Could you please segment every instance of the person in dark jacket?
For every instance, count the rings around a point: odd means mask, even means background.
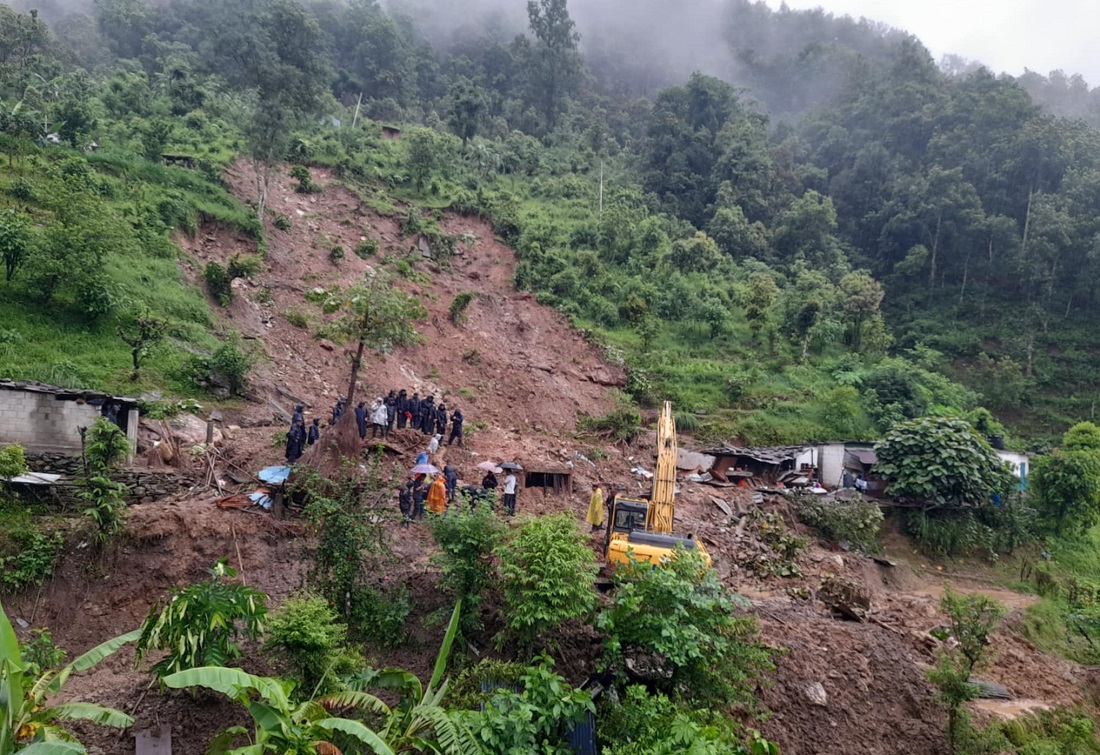
[[[419,426],[419,422],[421,407],[421,401],[417,392],[416,391],[408,402],[409,424],[410,429],[417,429]]]
[[[463,444],[463,426],[464,418],[459,408],[456,407],[450,418],[451,422],[451,432],[447,444],[449,447],[457,439],[461,447]]]
[[[401,389],[397,395],[395,405],[397,429],[404,429],[407,422],[407,418],[406,414],[409,410],[409,400],[406,389]]]
[[[414,509],[413,508],[413,519],[421,519],[424,517],[425,505],[429,488],[424,474],[418,474],[414,480],[412,489]]]
[[[453,504],[458,481],[458,471],[454,466],[448,463],[444,467],[443,472],[447,493],[447,498],[449,503]]]
[[[386,436],[393,430],[396,418],[396,396],[394,391],[390,390],[384,401],[387,411]]]
[[[302,456],[306,439],[306,434],[303,420],[300,420],[293,425],[288,433],[285,455],[289,464],[293,464]]]
[[[320,426],[319,425],[320,419],[315,417],[308,429],[307,444],[310,446],[314,445],[319,439]]]
[[[357,405],[354,411],[355,415],[358,432],[360,439],[365,439],[367,431],[368,417],[368,411],[365,405],[365,401],[361,400]]]
[[[492,471],[488,471],[484,477],[481,484],[482,488],[492,491],[498,487],[498,480],[496,476]]]
[[[332,410],[332,425],[335,425],[343,414],[346,407],[346,400],[342,396],[333,407]]]
[[[407,527],[411,519],[413,512],[413,493],[414,481],[410,476],[399,491],[399,508],[402,515],[402,525]]]
[[[442,437],[446,437],[446,433],[448,418],[448,413],[445,405],[441,403],[436,410],[435,427],[435,433]]]
[[[299,421],[304,422],[304,405],[298,405],[295,407],[295,411],[290,424],[290,427],[293,428],[295,424],[299,422]]]
[[[434,434],[435,424],[435,409],[434,396],[429,396],[421,405],[421,411],[419,423],[419,427],[422,433],[426,435],[430,435]]]

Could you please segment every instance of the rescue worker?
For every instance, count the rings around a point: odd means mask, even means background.
[[[516,476],[514,470],[509,469],[503,485],[503,501],[509,516],[514,516],[516,507],[518,488],[518,481]]]
[[[446,433],[448,418],[448,414],[445,405],[441,403],[436,410],[435,423],[435,433],[442,437],[446,437]]]
[[[307,444],[310,446],[314,445],[319,439],[320,426],[319,425],[320,419],[315,417],[308,429]]]
[[[386,438],[393,429],[396,417],[396,397],[394,391],[390,390],[387,396],[384,400],[384,404],[387,412],[386,431]]]
[[[446,509],[446,505],[447,495],[445,482],[442,476],[437,476],[431,484],[427,496],[427,510],[435,514],[443,514]]]
[[[343,414],[346,407],[346,400],[342,396],[333,407],[332,410],[332,425],[335,425]]]
[[[407,417],[410,429],[417,429],[419,425],[421,402],[418,392],[414,392],[411,398],[408,402],[407,409]]]
[[[413,492],[414,482],[412,477],[410,476],[401,488],[398,496],[399,509],[402,515],[402,526],[407,527],[411,519],[413,512]]]
[[[285,455],[289,464],[293,464],[302,456],[306,439],[306,434],[303,420],[299,420],[293,425],[288,433]]]
[[[367,423],[368,411],[365,405],[365,401],[360,400],[354,411],[359,435],[361,440],[365,439],[367,431]]]
[[[464,418],[459,408],[455,408],[451,416],[451,432],[447,444],[449,447],[457,439],[461,447],[463,444],[463,426]]]
[[[458,473],[456,468],[449,463],[443,468],[443,475],[445,480],[447,492],[447,498],[449,503],[453,503],[458,482]]]
[[[406,414],[409,408],[409,400],[406,389],[401,389],[398,394],[395,401],[396,423],[398,429],[404,429],[406,425],[408,418]]]
[[[433,435],[435,424],[435,409],[434,396],[430,396],[421,403],[421,410],[419,422],[419,427],[422,433],[426,435]]]
[[[291,429],[298,421],[304,421],[304,405],[297,405],[293,416],[290,425]]]
[[[424,515],[424,506],[428,491],[428,486],[425,474],[419,474],[414,478],[412,491],[413,495],[413,519],[422,519]]]
[[[604,495],[600,483],[597,482],[592,485],[593,489],[586,517],[586,521],[592,526],[592,532],[601,528],[604,522]]]

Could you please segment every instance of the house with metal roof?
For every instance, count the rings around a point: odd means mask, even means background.
[[[32,381],[0,380],[0,444],[19,444],[31,453],[57,453],[77,455],[81,452],[81,428],[89,427],[99,417],[106,417],[119,426],[126,434],[132,444],[136,444],[138,425],[138,399],[118,396],[91,390],[63,388]]]

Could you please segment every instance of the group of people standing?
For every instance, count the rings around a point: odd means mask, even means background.
[[[320,439],[320,418],[314,417],[307,429],[304,420],[304,405],[297,405],[287,435],[285,454],[288,464],[294,464],[302,455],[306,447],[314,444]]]
[[[449,463],[444,466],[442,473],[433,477],[425,474],[417,474],[408,478],[399,491],[398,504],[406,526],[410,521],[422,519],[426,511],[436,514],[444,514],[447,506],[454,503],[459,493],[459,472],[453,465]],[[496,500],[496,490],[501,484],[494,472],[490,471],[484,475],[480,487],[462,486],[461,494],[472,503],[482,500],[488,500],[492,506]],[[517,498],[518,480],[514,471],[509,470],[503,481],[503,503],[508,516],[514,516]]]
[[[434,396],[427,396],[422,399],[417,391],[410,398],[404,388],[399,391],[392,390],[384,397],[376,398],[368,409],[364,400],[354,409],[360,437],[365,440],[369,426],[372,439],[380,437],[385,439],[394,428],[403,429],[407,427],[418,430],[424,434],[437,436],[441,441],[450,425],[450,436],[446,444],[451,445],[456,441],[462,446],[464,419],[461,410],[456,407],[451,413],[441,401],[437,406]]]

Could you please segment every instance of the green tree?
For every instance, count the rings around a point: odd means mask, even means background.
[[[355,670],[342,667],[349,656],[343,647],[347,634],[347,626],[338,621],[339,614],[324,597],[308,595],[289,599],[268,616],[265,635],[265,649],[274,650],[288,660],[304,693],[316,695],[318,690],[332,689],[341,673]]]
[[[575,30],[575,25],[569,14],[566,0],[529,0],[527,6],[529,25],[537,41],[535,48],[535,76],[539,88],[546,131],[553,131],[565,96],[572,86],[580,70],[580,62],[576,51],[580,36]]]
[[[146,159],[152,162],[161,162],[165,148],[171,140],[173,132],[173,124],[167,120],[156,118],[145,123],[140,132],[143,153]]]
[[[422,191],[429,178],[436,172],[447,166],[451,159],[451,146],[447,143],[454,138],[442,135],[433,130],[424,128],[416,128],[409,131],[403,140],[406,145],[406,164],[417,191]]]
[[[571,514],[558,514],[526,520],[510,540],[498,549],[503,580],[501,587],[507,608],[505,612],[507,626],[514,633],[522,647],[531,649],[536,643],[551,644],[553,631],[566,621],[584,616],[592,610],[596,599],[593,583],[597,570],[592,551]]]
[[[449,91],[448,126],[461,140],[464,147],[478,132],[489,106],[488,98],[484,89],[465,76],[459,76],[452,84]]]
[[[841,305],[850,318],[850,342],[854,351],[858,352],[862,349],[862,345],[865,323],[877,313],[885,295],[882,285],[865,272],[855,272],[845,275],[841,280],[839,286],[843,297]]]
[[[119,426],[102,417],[98,417],[85,433],[84,451],[86,463],[86,471],[89,476],[109,476],[112,468],[118,465],[132,450],[129,440]]]
[[[1100,521],[1100,448],[1096,445],[1100,437],[1100,430],[1091,423],[1080,423],[1069,430],[1063,437],[1062,447],[1050,454],[1034,460],[1031,478],[1031,489],[1045,524],[1059,534],[1063,534],[1068,527],[1081,533]]]
[[[414,323],[427,317],[427,313],[420,301],[399,288],[389,279],[377,273],[366,277],[359,284],[345,288],[334,287],[319,297],[325,313],[336,317],[329,324],[339,332],[357,341],[357,352],[352,362],[351,373],[346,399],[347,405],[352,407],[355,390],[364,353],[368,347],[377,352],[384,353],[400,346],[418,342],[419,338]]]
[[[711,272],[720,264],[722,257],[716,243],[702,231],[698,231],[692,237],[679,240],[673,243],[669,255],[669,261],[676,270],[683,273],[698,272],[707,273]]]
[[[998,626],[1005,611],[1000,603],[984,595],[958,595],[947,589],[941,601],[941,610],[949,618],[951,635],[956,643],[952,650],[940,650],[936,666],[928,672],[929,679],[940,689],[940,697],[948,708],[948,734],[953,752],[961,752],[959,745],[968,727],[968,720],[963,705],[968,701],[976,698],[979,690],[971,681],[975,669],[988,658],[990,645],[989,636]]]
[[[168,329],[168,322],[164,319],[153,315],[146,304],[141,304],[131,313],[126,327],[118,327],[117,332],[119,337],[131,348],[132,369],[130,380],[138,380],[142,360],[148,355],[150,349],[166,337]]]
[[[236,572],[221,560],[210,569],[211,579],[184,587],[172,587],[168,600],[155,603],[144,620],[136,646],[138,664],[149,651],[164,650],[168,653],[151,667],[151,672],[167,684],[165,677],[178,671],[212,665],[222,665],[241,656],[238,637],[256,637],[263,633],[266,610],[266,596],[261,592],[233,580]]]
[[[26,214],[13,209],[9,209],[0,214],[0,258],[3,262],[5,269],[5,280],[10,283],[30,253],[32,240],[29,218]]]
[[[461,505],[451,507],[445,515],[433,518],[431,522],[432,535],[441,552],[437,559],[444,574],[440,585],[464,605],[462,630],[467,639],[479,626],[479,608],[487,591],[495,581],[494,552],[504,537],[506,527],[488,504],[482,503],[473,506]]]
[[[616,569],[612,603],[598,615],[596,625],[605,635],[605,664],[618,675],[630,674],[638,680],[677,699],[722,710],[731,705],[753,706],[755,689],[772,666],[768,652],[760,639],[756,621],[749,615],[737,615],[733,599],[696,551],[678,551],[672,561],[655,570],[651,564],[633,561]]]
[[[19,476],[28,471],[24,447],[17,444],[10,444],[0,447],[0,478],[10,478]]]
[[[779,290],[772,275],[761,272],[753,272],[748,278],[746,290],[743,297],[743,305],[748,323],[754,340],[758,341],[762,332],[771,329],[773,318],[773,310],[779,295]]]
[[[1005,494],[1014,483],[1013,475],[984,439],[964,419],[949,417],[925,417],[897,423],[887,431],[875,448],[878,459],[875,471],[888,482],[888,491],[894,496],[914,499],[928,505],[948,505],[981,506],[986,504],[994,494]]]
[[[73,735],[57,725],[57,721],[87,721],[102,726],[126,728],[133,724],[133,719],[121,711],[89,703],[77,702],[49,702],[59,694],[72,674],[90,669],[128,643],[137,639],[138,631],[131,632],[103,643],[85,653],[63,668],[40,671],[36,678],[29,675],[21,647],[5,611],[0,605],[0,755],[12,755],[17,751],[25,755],[79,755],[85,751]]]

